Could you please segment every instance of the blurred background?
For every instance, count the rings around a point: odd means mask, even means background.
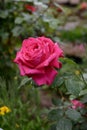
[[[0,124],[0,126],[7,130],[14,130],[18,129],[25,130],[44,130],[48,129],[48,122],[46,117],[42,114],[44,116],[42,117],[38,116],[42,113],[41,109],[41,108],[49,108],[52,105],[49,96],[45,97],[43,96],[48,94],[43,92],[38,92],[38,90],[32,86],[33,83],[28,78],[24,79],[24,78],[20,76],[19,71],[17,67],[13,62],[14,59],[17,51],[18,51],[21,46],[23,39],[30,37],[44,36],[49,37],[55,42],[57,42],[64,51],[64,55],[69,58],[76,62],[82,68],[84,72],[84,75],[87,79],[87,0],[0,0],[0,106],[4,105],[4,104],[9,106],[12,110],[10,117],[5,117],[4,122]],[[44,111],[46,114],[49,110],[45,109]],[[0,120],[2,120],[1,117]],[[27,114],[26,112],[27,109]]]

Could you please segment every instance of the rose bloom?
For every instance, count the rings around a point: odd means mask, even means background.
[[[84,108],[86,106],[84,104],[77,100],[72,100],[71,103],[73,104],[72,107],[74,109],[76,109],[80,107],[80,108]]]
[[[53,42],[50,38],[47,38],[43,36],[42,37],[32,38],[33,37],[24,40],[22,44],[22,46],[20,50],[18,52],[15,59],[14,58],[14,62],[18,64],[20,70],[20,74],[23,76],[25,76],[25,75],[29,77],[33,77],[31,78],[39,85],[44,85],[42,84],[51,85],[51,83],[52,83],[54,79],[57,74],[57,72],[56,68],[61,68],[62,64],[58,61],[59,57],[62,57],[63,56],[63,52],[58,45],[58,44]]]
[[[35,7],[31,5],[26,4],[25,7],[28,11],[35,12],[36,11],[36,7]]]
[[[80,6],[81,11],[82,10],[86,10],[87,8],[87,2],[82,2]]]

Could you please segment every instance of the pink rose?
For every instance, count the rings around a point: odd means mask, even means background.
[[[18,64],[20,70],[20,74],[23,76],[25,75],[29,77],[33,77],[32,78],[38,85],[42,85],[45,84],[50,85],[53,81],[55,77],[57,74],[57,70],[54,68],[61,68],[61,64],[58,60],[60,56],[61,57],[63,56],[63,52],[59,47],[57,43],[54,44],[54,43],[51,39],[44,37],[31,38],[33,37],[26,39],[25,39],[22,44],[22,47],[21,48],[17,54],[15,59],[14,62]]]
[[[84,108],[86,106],[84,104],[77,100],[72,100],[71,103],[73,104],[72,108],[75,109],[76,109],[80,107],[80,108]]]

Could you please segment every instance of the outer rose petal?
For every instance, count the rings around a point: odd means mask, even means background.
[[[55,58],[50,64],[52,66],[56,68],[61,68],[62,67],[62,63],[58,61],[59,60]]]
[[[23,77],[25,75],[32,76],[34,74],[43,74],[44,73],[44,69],[42,70],[43,69],[36,70],[38,69],[32,69],[28,67],[23,64],[18,64],[20,71],[20,73]]]
[[[47,67],[44,74],[41,74],[33,75],[32,78],[38,85],[43,85],[44,84],[51,85],[51,83],[52,83],[54,79],[57,74],[57,71],[55,69],[48,67]]]
[[[25,60],[24,59],[22,56],[21,51],[17,52],[16,58],[14,60],[15,63],[23,65],[21,64],[25,64],[25,65],[30,67],[33,68],[33,64],[30,63]]]
[[[56,58],[63,57],[63,51],[62,50],[56,42],[55,45],[55,51],[58,57]]]

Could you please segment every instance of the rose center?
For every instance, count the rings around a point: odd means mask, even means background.
[[[38,45],[35,45],[33,49],[33,50],[37,50],[39,48]]]

